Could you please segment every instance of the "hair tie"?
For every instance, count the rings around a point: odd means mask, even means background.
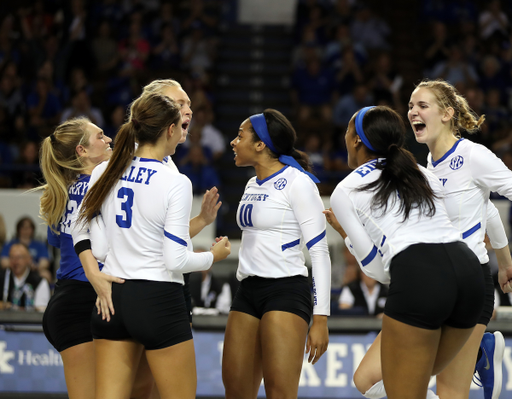
[[[391,153],[394,149],[399,150],[400,147],[395,143],[388,145],[387,153]]]
[[[365,135],[362,124],[363,124],[363,118],[367,111],[375,107],[376,106],[367,106],[369,107],[362,108],[358,113],[356,116],[355,121],[355,125],[356,131],[364,145],[369,149],[374,152],[377,152],[371,144]]]
[[[140,125],[138,121],[134,118],[132,118],[131,122],[132,122],[135,128],[138,129],[140,128]]]
[[[56,142],[56,138],[54,133],[53,133],[49,136],[50,138],[50,140],[52,144],[55,144]]]

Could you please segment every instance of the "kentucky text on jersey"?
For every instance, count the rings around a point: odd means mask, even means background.
[[[366,176],[367,174],[376,169],[375,166],[375,162],[376,164],[377,160],[372,161],[374,162],[370,162],[360,167],[354,171],[354,172],[358,174],[362,177]]]
[[[78,182],[70,186],[69,190],[68,191],[70,195],[78,195],[83,197],[85,194],[88,188],[88,181],[81,181],[83,182]]]
[[[270,196],[267,194],[253,194],[247,193],[243,195],[242,200],[243,201],[264,201]]]
[[[120,180],[129,181],[127,182],[143,183],[149,186],[150,178],[158,171],[142,167],[131,166],[130,171],[129,170],[128,175],[124,175]],[[137,170],[137,172],[134,171]]]

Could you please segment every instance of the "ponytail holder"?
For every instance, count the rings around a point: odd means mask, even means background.
[[[272,152],[276,153],[279,157],[279,161],[284,164],[293,167],[306,174],[316,183],[320,183],[319,179],[311,173],[304,170],[302,166],[297,162],[295,158],[289,155],[284,155],[279,153],[274,146],[270,137],[268,130],[267,124],[263,113],[257,114],[250,117],[249,118],[252,124],[254,130],[259,138]]]
[[[365,135],[362,124],[363,124],[363,118],[367,111],[375,107],[376,106],[370,106],[361,109],[356,116],[355,121],[355,125],[356,131],[361,140],[366,147],[372,151],[376,153],[378,153],[377,152],[371,144]]]
[[[50,138],[50,140],[52,144],[55,144],[56,142],[56,138],[54,133],[53,133],[49,136]]]
[[[132,118],[131,121],[136,129],[139,129],[140,127],[140,123],[134,118]]]

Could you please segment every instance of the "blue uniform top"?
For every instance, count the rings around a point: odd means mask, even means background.
[[[71,234],[72,225],[72,221],[77,219],[77,215],[80,205],[89,186],[90,175],[80,175],[76,182],[69,187],[68,194],[69,198],[66,206],[66,210],[59,224],[59,229],[60,234],[56,234],[48,227],[48,241],[50,245],[60,249],[61,253],[60,266],[56,274],[58,280],[73,280],[88,281],[78,256],[76,255]]]

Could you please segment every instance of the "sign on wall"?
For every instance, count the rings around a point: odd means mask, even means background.
[[[48,342],[41,332],[9,332],[0,330],[0,392],[11,392],[65,393],[66,389],[61,357]],[[300,382],[299,397],[330,398],[349,398],[362,397],[352,383],[352,375],[367,349],[375,337],[375,333],[359,335],[331,335],[328,350],[314,366],[304,361]],[[197,396],[224,396],[221,374],[221,365],[223,342],[223,332],[201,332],[194,332],[198,380]],[[512,397],[512,339],[507,338],[503,367],[503,386],[501,398]],[[480,388],[473,384],[470,399],[480,399],[483,395]],[[260,396],[264,397],[264,388],[260,387]]]

